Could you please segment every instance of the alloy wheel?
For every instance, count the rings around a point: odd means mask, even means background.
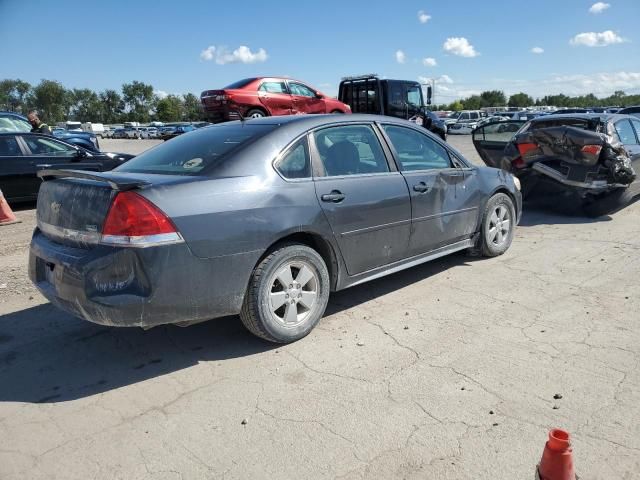
[[[279,268],[271,278],[269,294],[269,308],[275,320],[286,327],[294,327],[302,323],[312,312],[317,302],[319,283],[315,268],[310,264],[304,261],[294,261],[286,263]]]
[[[490,217],[489,222],[489,228],[487,233],[488,241],[497,246],[501,246],[508,240],[509,232],[511,228],[511,222],[509,210],[505,205],[497,205]]]

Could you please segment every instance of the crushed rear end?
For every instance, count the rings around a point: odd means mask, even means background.
[[[610,135],[571,126],[554,126],[524,131],[516,135],[505,151],[505,167],[523,180],[523,186],[528,183],[528,191],[537,190],[544,186],[546,190],[570,190],[582,197],[591,196],[626,188],[635,180],[636,176],[629,157],[622,145],[614,141]]]

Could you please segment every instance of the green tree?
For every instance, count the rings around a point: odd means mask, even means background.
[[[461,102],[460,100],[457,100],[451,104],[448,109],[448,110],[459,111],[463,110],[464,106]]]
[[[483,102],[481,97],[478,95],[473,95],[469,97],[461,100],[462,106],[463,104],[464,109],[469,110],[475,110],[479,109],[483,106]]]
[[[524,92],[521,92],[510,96],[508,103],[508,107],[526,107],[530,106],[534,104],[533,98]]]
[[[74,89],[68,92],[69,100],[69,107],[68,118],[74,120],[84,122],[98,122],[102,120],[102,105],[98,96],[95,92],[89,89]]]
[[[155,105],[155,98],[152,85],[148,85],[134,80],[131,84],[123,84],[122,89],[123,97],[128,117],[130,121],[147,122],[150,120],[150,115]]]
[[[480,95],[481,103],[481,107],[501,107],[506,105],[507,101],[505,95],[503,91],[495,90],[490,91],[483,91]]]
[[[43,121],[52,124],[55,122],[65,120],[69,103],[69,96],[66,89],[57,81],[43,79],[40,83],[33,88],[31,94],[27,100],[29,104],[30,108],[37,108]]]
[[[27,96],[31,89],[31,85],[27,82],[19,79],[6,79],[1,81],[0,82],[0,108],[12,111],[19,111],[24,112],[27,108],[25,103]]]
[[[203,119],[201,103],[199,98],[195,95],[191,93],[186,93],[188,94],[183,95],[184,115],[184,120],[189,121],[197,121]]]
[[[124,114],[124,102],[118,91],[107,89],[99,94],[99,98],[101,106],[101,122],[108,124],[112,124],[121,122]]]
[[[156,110],[156,116],[158,120],[165,122],[179,121],[182,120],[183,112],[183,103],[181,98],[175,95],[168,95],[168,96],[157,101]]]

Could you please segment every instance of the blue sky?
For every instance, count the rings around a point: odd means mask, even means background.
[[[436,79],[436,102],[444,102],[486,89],[500,89],[512,94],[522,90],[535,96],[562,92],[573,94],[592,92],[605,96],[620,88],[628,93],[640,91],[640,0],[610,0],[591,10],[594,0],[538,0],[530,2],[398,0],[393,2],[329,0],[294,4],[247,0],[242,2],[117,0],[98,2],[0,0],[0,78],[20,78],[36,84],[41,78],[54,79],[71,88],[119,89],[122,83],[137,80],[152,84],[159,92],[199,94],[204,89],[219,88],[238,79],[258,75],[286,75],[304,80],[329,94],[335,94],[341,76],[374,72],[389,78]],[[545,52],[531,53],[536,46]]]

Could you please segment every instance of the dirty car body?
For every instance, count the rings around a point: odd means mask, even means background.
[[[557,114],[536,118],[526,123],[514,121],[493,123],[477,128],[473,133],[473,142],[482,159],[487,165],[501,168],[511,172],[522,181],[524,195],[533,194],[571,194],[589,202],[607,195],[637,186],[636,173],[640,167],[640,121],[632,116],[611,114]]]
[[[371,115],[276,117],[224,123],[189,132],[144,153],[112,172],[86,174],[72,171],[47,171],[38,201],[36,229],[31,243],[29,272],[33,282],[54,305],[95,323],[116,326],[151,326],[170,323],[186,324],[241,312],[248,287],[258,265],[280,246],[300,245],[314,250],[326,265],[330,282],[327,291],[336,291],[476,245],[482,217],[489,198],[500,192],[513,203],[512,227],[519,221],[522,200],[513,176],[501,170],[474,166],[441,140],[406,120]],[[437,166],[440,157],[402,154],[389,138],[419,139],[447,160]],[[162,230],[128,234],[117,229],[135,209],[145,220],[135,220],[132,227],[138,229],[159,219]]]

